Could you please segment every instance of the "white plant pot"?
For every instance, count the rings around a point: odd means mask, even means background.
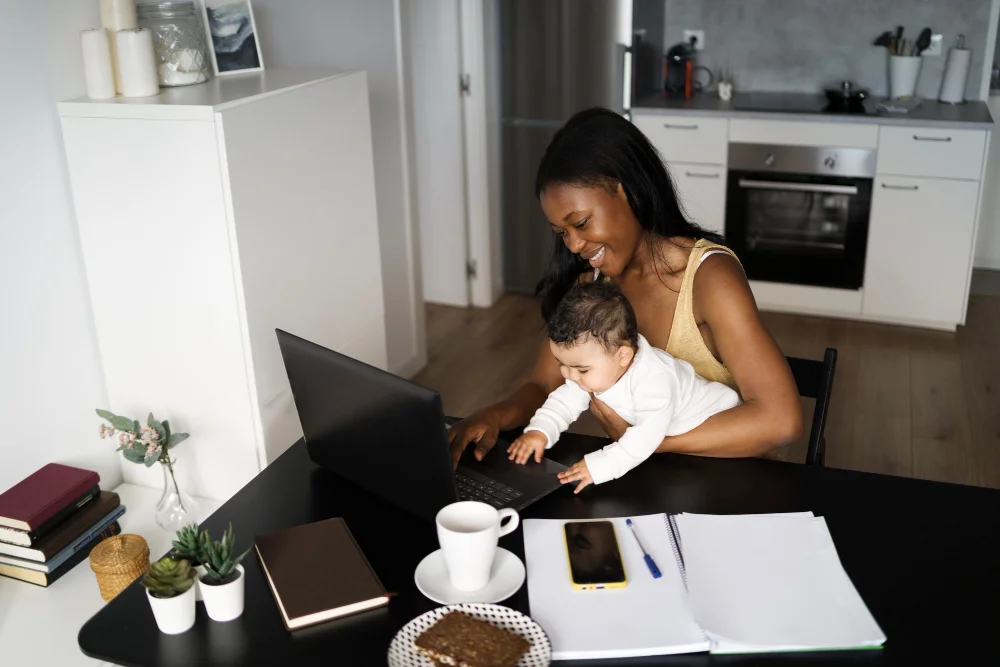
[[[191,586],[184,594],[171,598],[155,598],[147,589],[146,593],[155,619],[160,631],[166,634],[178,634],[188,631],[195,623],[195,586]]]
[[[204,601],[201,589],[201,577],[205,575],[207,571],[203,564],[196,567],[195,594],[195,598],[196,602]]]
[[[241,565],[237,565],[237,570],[240,575],[235,581],[221,585],[202,584],[201,588],[207,614],[213,621],[230,621],[237,618],[242,614],[244,609],[245,571]]]

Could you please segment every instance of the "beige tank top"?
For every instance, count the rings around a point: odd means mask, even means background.
[[[705,239],[700,239],[695,244],[690,254],[678,297],[673,320],[666,348],[666,352],[691,364],[699,375],[709,380],[719,382],[739,391],[734,379],[724,364],[717,360],[704,341],[695,319],[693,305],[693,286],[695,275],[706,252],[713,250],[723,251],[736,258],[735,254],[728,248]]]

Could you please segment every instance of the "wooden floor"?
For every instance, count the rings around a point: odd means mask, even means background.
[[[979,293],[971,297],[966,325],[954,334],[822,318],[765,313],[764,320],[786,355],[821,359],[825,347],[836,347],[839,355],[827,431],[827,466],[1000,488],[1000,295]],[[526,379],[544,337],[537,301],[526,296],[506,295],[491,309],[462,309],[431,305],[427,309],[429,364],[414,380],[441,392],[446,413],[461,417],[508,394]],[[804,441],[777,453],[787,460],[804,460]],[[597,434],[596,423],[585,417],[572,430]],[[802,399],[807,425],[811,422],[813,400]]]

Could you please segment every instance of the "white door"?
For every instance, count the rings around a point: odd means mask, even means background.
[[[979,184],[972,181],[885,176],[875,178],[863,293],[863,311],[865,315],[907,321],[955,324],[964,321],[966,291],[969,275]]]
[[[724,235],[727,174],[726,167],[697,164],[672,163],[669,166],[678,194],[689,220],[709,231]]]

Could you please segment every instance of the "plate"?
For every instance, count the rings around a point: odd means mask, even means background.
[[[498,548],[490,572],[490,580],[484,588],[474,591],[466,591],[454,588],[451,584],[443,553],[440,549],[425,557],[416,568],[414,577],[418,589],[428,598],[441,604],[453,604],[467,602],[495,603],[503,601],[515,594],[525,582],[525,566],[517,556],[502,548]]]
[[[416,638],[435,623],[447,612],[458,611],[523,637],[533,644],[528,652],[524,654],[517,664],[518,667],[547,667],[551,661],[551,645],[547,636],[540,626],[528,616],[509,608],[493,604],[475,603],[462,603],[438,608],[425,613],[412,620],[397,633],[390,644],[387,656],[389,667],[433,667],[433,663],[412,645]]]

